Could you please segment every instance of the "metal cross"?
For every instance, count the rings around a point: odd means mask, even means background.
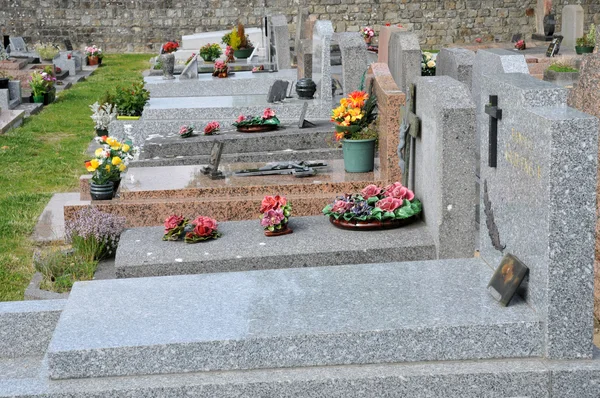
[[[489,167],[496,168],[497,166],[497,148],[498,144],[497,140],[498,132],[498,120],[502,120],[502,110],[498,108],[498,96],[492,95],[489,98],[489,104],[485,106],[485,113],[490,116],[489,123],[489,131],[488,154],[488,163]]]

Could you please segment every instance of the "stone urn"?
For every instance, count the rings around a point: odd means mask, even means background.
[[[175,55],[172,53],[166,53],[161,55],[161,59],[163,74],[163,79],[166,80],[172,80],[176,78],[173,76],[175,64]]]
[[[313,99],[315,93],[317,89],[316,83],[312,79],[308,78],[303,78],[298,80],[296,84],[296,91],[300,99]]]
[[[549,14],[544,17],[543,22],[544,29],[544,33],[546,37],[550,37],[554,35],[556,26],[556,22],[555,15],[553,14]]]

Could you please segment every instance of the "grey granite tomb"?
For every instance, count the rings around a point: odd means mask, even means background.
[[[421,63],[422,59],[421,50],[418,37],[414,32],[400,31],[393,32],[389,43],[388,64],[391,73],[396,83],[401,90],[406,93],[410,84],[414,82],[417,77],[421,76]]]
[[[79,53],[71,52],[71,60],[68,56],[69,52],[60,52],[53,60],[53,64],[57,67],[61,68],[62,70],[69,71],[69,76],[75,76],[82,71],[82,58]]]
[[[342,82],[343,90],[345,94],[358,90],[363,77],[366,72],[369,65],[367,48],[365,44],[364,40],[358,32],[349,32],[345,33],[338,33],[334,34],[333,38],[339,45],[341,53],[342,63]]]
[[[197,79],[198,77],[198,54],[196,54],[188,64],[187,64],[179,77],[180,80],[193,79]]]
[[[449,76],[467,85],[470,91],[472,84],[472,72],[475,55],[473,51],[461,48],[443,48],[439,53],[436,60],[436,76]]]
[[[269,25],[272,43],[271,42],[272,48],[273,60],[276,65],[278,70],[287,69],[291,69],[290,34],[286,16],[279,14],[269,17]]]
[[[313,62],[312,67],[313,79],[317,85],[317,97],[323,101],[331,101],[333,96],[332,91],[331,64],[330,56],[332,36],[334,32],[331,21],[323,20],[319,20],[314,24],[313,37]]]

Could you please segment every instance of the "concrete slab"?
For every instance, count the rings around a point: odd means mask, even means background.
[[[521,301],[506,308],[499,306],[485,290],[493,271],[479,259],[468,259],[244,272],[87,282],[76,283],[58,324],[48,350],[49,375],[53,379],[117,376],[201,371],[392,362],[527,357],[541,356],[541,325],[534,311]]]
[[[40,216],[32,237],[35,241],[42,242],[63,241],[65,236],[64,209],[65,204],[89,204],[89,201],[80,201],[80,193],[58,193],[53,195],[51,199]]]
[[[0,110],[0,134],[6,133],[8,131],[21,125],[25,116],[25,112],[20,110]]]

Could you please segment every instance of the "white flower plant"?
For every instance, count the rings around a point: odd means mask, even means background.
[[[117,115],[117,107],[108,103],[101,105],[97,102],[93,103],[95,104],[90,105],[90,109],[91,109],[93,113],[91,117],[95,124],[95,130],[108,130],[108,127],[111,121],[116,119]]]
[[[436,61],[434,58],[432,53],[428,52],[423,52],[422,55],[422,61],[421,65],[422,71],[422,76],[435,76],[436,66]]]

